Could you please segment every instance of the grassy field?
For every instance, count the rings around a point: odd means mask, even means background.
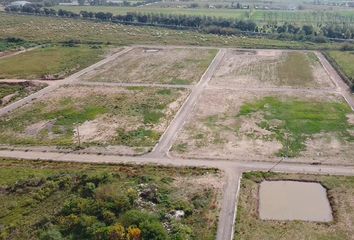
[[[266,173],[255,172],[244,174],[241,183],[235,232],[235,239],[239,239],[256,240],[261,239],[274,240],[279,239],[288,240],[297,239],[301,240],[310,239],[351,239],[354,233],[354,229],[352,223],[354,220],[354,208],[352,199],[354,192],[354,177],[318,176],[310,175],[284,174]],[[259,183],[265,180],[301,180],[321,183],[327,190],[334,214],[334,221],[330,223],[321,223],[297,221],[263,221],[258,218],[258,193]]]
[[[299,99],[292,99],[282,100],[272,97],[266,97],[259,101],[244,104],[241,108],[238,117],[249,117],[259,113],[263,116],[263,120],[258,123],[260,127],[273,133],[275,138],[282,143],[283,147],[278,154],[281,156],[295,157],[306,147],[305,142],[307,138],[313,135],[321,133],[335,133],[347,141],[354,142],[354,137],[347,131],[354,130],[354,126],[349,123],[347,117],[352,111],[346,103],[328,102],[329,103],[303,101]]]
[[[354,86],[354,67],[353,63],[354,59],[354,51],[329,51],[328,54],[331,59],[333,59],[336,64],[339,68],[339,69],[351,82],[353,86]],[[353,88],[354,91],[354,87]]]
[[[0,83],[0,106],[4,106],[12,102],[22,98],[35,92],[41,89],[47,85],[45,84],[33,84],[29,82],[25,82],[23,83],[10,83],[12,84],[6,83]]]
[[[104,51],[102,48],[94,48],[84,45],[74,47],[64,46],[53,46],[41,48],[30,51],[11,57],[3,59],[0,59],[0,78],[7,79],[56,79],[63,78],[98,61],[103,57]]]
[[[115,45],[147,44],[180,45],[220,46],[258,48],[279,48],[308,49],[323,49],[321,48],[334,49],[339,48],[341,44],[328,44],[330,43],[319,44],[303,42],[296,42],[256,38],[248,38],[233,36],[221,36],[210,34],[202,34],[197,32],[185,31],[181,31],[150,27],[145,27],[125,26],[117,24],[105,23],[97,23],[88,21],[69,19],[62,19],[43,17],[10,15],[0,12],[0,38],[8,37],[10,36],[23,38],[29,41],[44,42],[56,42],[72,40],[77,40],[83,42],[94,42],[111,43]]]
[[[216,54],[218,50],[188,49],[154,49],[136,48],[114,61],[102,66],[102,71],[98,69],[98,74],[83,79],[85,80],[98,82],[123,82],[127,83],[132,82],[155,83],[172,84],[190,84],[198,82],[201,77],[208,67],[210,63]]]
[[[273,11],[269,10],[229,9],[222,8],[220,9],[198,8],[189,8],[167,7],[154,7],[150,6],[146,7],[120,7],[98,6],[55,6],[54,9],[58,10],[60,9],[80,13],[80,11],[99,12],[110,12],[116,15],[122,15],[130,12],[145,13],[159,13],[177,15],[209,16],[216,17],[230,18],[248,20],[265,23],[269,21],[286,22],[294,22],[299,24],[314,23],[324,23],[328,22],[330,23],[338,21],[338,17],[349,17],[348,22],[354,22],[349,18],[354,16],[353,11],[347,11],[343,10],[333,11],[296,11],[279,10]]]
[[[213,169],[194,169],[184,168],[180,169],[146,166],[99,165],[8,160],[0,158],[0,190],[0,206],[2,210],[0,214],[0,223],[2,227],[0,235],[2,239],[119,239],[150,239],[199,239],[208,240],[215,239],[219,201],[222,189],[222,174]],[[181,217],[175,217],[176,210],[183,210],[185,215]]]
[[[63,87],[31,105],[19,109],[9,115],[0,119],[0,128],[2,132],[0,139],[1,144],[61,146],[70,147],[77,146],[76,130],[75,126],[79,127],[79,132],[83,146],[120,145],[133,148],[150,148],[154,146],[165,129],[168,123],[178,109],[180,103],[186,95],[186,91],[144,88],[132,88],[126,89],[122,88],[94,87]],[[169,106],[177,100],[173,107]]]

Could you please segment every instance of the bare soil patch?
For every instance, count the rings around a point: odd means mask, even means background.
[[[83,80],[91,81],[106,82],[146,83],[155,83],[178,84],[189,84],[198,82],[205,71],[216,54],[217,50],[201,49],[186,49],[158,48],[154,49],[142,48],[136,48],[116,60],[105,65],[98,69],[96,73],[92,73],[83,77]]]
[[[278,50],[266,50],[248,51],[228,50],[225,56],[223,64],[220,66],[210,84],[215,86],[224,87],[276,87],[280,86],[284,87],[301,88],[333,88],[334,86],[325,70],[324,70],[314,53],[308,52],[290,52]]]

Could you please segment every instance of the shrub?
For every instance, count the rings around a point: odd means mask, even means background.
[[[164,240],[168,239],[168,235],[167,232],[161,223],[157,221],[146,221],[139,225],[142,231],[142,237],[143,239],[156,240]]]
[[[123,215],[121,219],[122,223],[125,227],[133,226],[137,226],[138,227],[145,221],[152,221],[157,219],[149,213],[137,210],[131,210],[129,211],[128,211]]]
[[[58,229],[52,228],[46,231],[42,232],[39,237],[40,240],[60,240],[65,239],[61,236],[63,235],[57,230]]]

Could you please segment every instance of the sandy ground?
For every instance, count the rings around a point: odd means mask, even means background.
[[[275,155],[282,148],[282,144],[272,137],[272,132],[261,128],[257,125],[262,121],[262,117],[255,114],[250,118],[236,118],[241,106],[246,102],[255,101],[266,96],[273,96],[281,98],[296,97],[303,100],[310,100],[336,101],[343,102],[343,99],[337,95],[323,94],[303,94],[288,92],[282,94],[269,92],[259,92],[255,93],[250,91],[214,90],[209,89],[205,91],[183,129],[178,135],[177,139],[172,149],[172,155],[187,158],[233,159],[249,161],[255,160],[264,161],[280,161]],[[314,136],[306,142],[306,150],[302,152],[296,161],[307,162],[315,162],[332,163],[336,162],[345,163],[353,163],[354,147],[352,143],[345,142],[329,134],[319,134]]]
[[[331,222],[333,219],[331,207],[327,195],[326,189],[319,183],[302,182],[288,181],[264,181],[260,184],[259,197],[259,215],[262,220],[297,220],[321,222]]]
[[[313,62],[310,67],[311,67],[313,75],[313,81],[309,82],[302,81],[300,86],[298,81],[294,81],[281,79],[278,73],[278,65],[282,63],[289,53],[285,51],[277,50],[256,50],[252,51],[228,50],[225,57],[222,65],[217,70],[214,77],[210,83],[211,86],[226,87],[236,87],[240,88],[245,87],[281,87],[304,88],[302,87],[311,88],[322,88],[326,89],[333,88],[334,84],[331,82],[330,78],[319,62]],[[305,61],[306,61],[306,53],[302,53]]]
[[[197,83],[210,62],[206,64],[202,62],[208,59],[212,60],[213,55],[211,50],[197,49],[188,49],[152,48],[136,48],[123,56],[105,65],[93,72],[81,78],[85,81],[114,82],[137,83],[165,83],[180,84]]]

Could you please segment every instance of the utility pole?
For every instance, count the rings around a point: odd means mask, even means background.
[[[79,149],[81,147],[80,134],[79,130],[79,126],[77,123],[76,127],[78,142]]]
[[[288,135],[287,131],[284,135],[285,139],[286,149],[285,157],[284,155],[280,160],[281,161],[279,161],[272,166],[267,172],[270,172],[285,159],[287,159],[289,155],[289,144],[288,139]]]

